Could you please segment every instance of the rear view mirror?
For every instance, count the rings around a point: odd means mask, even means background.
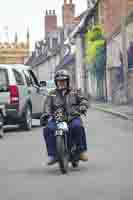
[[[39,85],[40,83],[40,87],[46,87],[47,84],[46,81],[40,81]]]

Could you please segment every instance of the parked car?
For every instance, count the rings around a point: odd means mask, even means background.
[[[32,118],[39,119],[42,113],[45,99],[46,95],[46,90],[44,86],[42,85],[46,82],[44,81],[38,82],[38,81],[35,75],[30,66],[27,66],[18,64],[8,65],[0,64],[0,104],[4,104],[5,105],[6,115],[4,118],[4,125],[9,124],[7,125],[14,124],[20,124],[22,128],[26,130],[30,130],[32,126]]]

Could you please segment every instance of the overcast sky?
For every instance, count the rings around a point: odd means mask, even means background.
[[[51,9],[51,10],[55,9],[58,17],[58,23],[60,26],[61,22],[61,7],[64,1],[65,0],[0,0],[0,8],[1,6],[0,13],[0,40],[4,41],[8,39],[9,37],[9,41],[13,41],[15,32],[18,32],[18,37],[19,35],[20,40],[24,41],[26,36],[27,27],[29,27],[32,44],[33,47],[34,41],[42,39],[44,35],[44,18],[45,10],[47,9]],[[82,11],[86,9],[86,0],[73,0],[73,1],[76,5],[76,15],[80,14]]]

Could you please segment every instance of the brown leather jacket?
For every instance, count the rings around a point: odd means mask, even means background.
[[[89,105],[89,99],[83,95],[80,91],[76,90],[69,89],[64,95],[64,96],[61,94],[63,93],[56,89],[55,88],[47,97],[44,106],[44,112],[48,114],[53,113],[60,107],[63,107],[65,110],[70,119],[74,112],[75,113],[80,111],[80,106],[85,106],[86,110],[88,109]]]

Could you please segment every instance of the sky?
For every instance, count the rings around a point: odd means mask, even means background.
[[[29,28],[30,34],[31,45],[31,49],[33,49],[35,40],[36,41],[44,38],[44,18],[46,9],[49,10],[56,10],[56,13],[58,17],[58,25],[61,25],[61,10],[64,0],[0,0],[0,7],[1,5],[0,14],[0,41],[8,41],[12,42],[14,39],[15,32],[19,33],[18,34],[19,41],[25,41],[26,37],[27,27]],[[83,11],[86,9],[86,0],[73,0],[73,1],[76,5],[76,15],[78,15]]]

